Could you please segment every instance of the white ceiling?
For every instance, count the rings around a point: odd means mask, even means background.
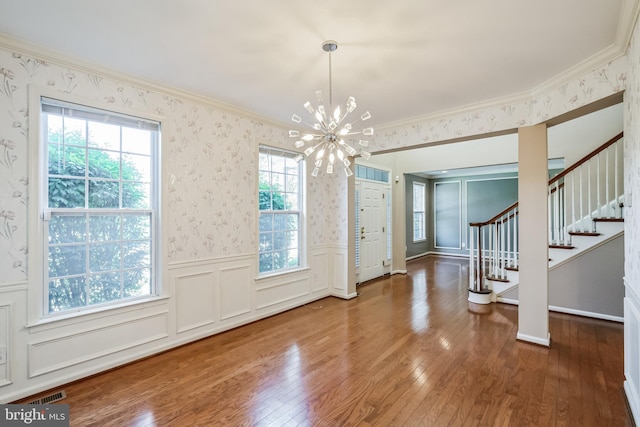
[[[107,1],[63,0],[50,1],[0,0],[0,33],[57,52],[77,61],[205,96],[277,122],[288,123],[292,113],[304,114],[302,106],[319,88],[328,93],[328,54],[321,50],[322,41],[336,39],[340,48],[332,55],[334,100],[338,102],[355,95],[360,110],[370,109],[374,128],[507,96],[523,95],[568,71],[577,64],[624,53],[638,0],[396,0],[392,1],[340,0],[311,1],[305,0],[187,0],[111,0]]]

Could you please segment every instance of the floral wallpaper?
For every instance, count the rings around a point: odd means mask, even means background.
[[[289,144],[286,130],[201,103],[161,93],[110,78],[47,62],[25,54],[0,49],[0,253],[0,284],[27,280],[27,219],[29,214],[27,198],[29,154],[36,147],[28,147],[28,87],[32,85],[46,87],[58,92],[163,116],[164,165],[164,204],[170,208],[162,213],[166,232],[164,242],[170,262],[185,261],[252,253],[257,252],[256,225],[256,166],[258,145],[272,143],[285,147]],[[383,131],[378,134],[372,144],[372,152],[409,146],[535,124],[622,90],[625,85],[627,58],[620,58],[530,101],[486,109]],[[347,245],[347,181],[340,173],[308,180],[308,244],[312,246],[331,244]],[[639,185],[637,176],[628,178],[637,189]],[[632,65],[637,68],[637,54]]]
[[[308,184],[308,222],[314,226],[309,228],[309,245],[328,244],[348,245],[348,216],[347,179],[340,169],[338,172],[331,175],[324,174],[314,178],[309,175]],[[320,205],[324,209],[317,209]]]
[[[627,56],[629,60],[629,67],[628,71],[629,79],[624,98],[625,109],[624,114],[625,123],[624,128],[625,136],[624,140],[625,146],[624,150],[625,164],[625,196],[632,194],[632,206],[624,207],[625,223],[625,276],[627,283],[640,293],[640,23],[636,22],[636,26],[632,37]]]
[[[286,148],[289,140],[285,130],[206,105],[155,92],[111,79],[59,66],[23,54],[0,50],[0,284],[27,280],[28,231],[27,226],[29,211],[27,202],[29,167],[29,153],[36,147],[28,147],[28,85],[48,87],[59,92],[145,112],[165,118],[162,131],[164,145],[164,205],[170,207],[162,213],[167,232],[164,241],[170,262],[184,261],[251,253],[257,253],[256,221],[257,217],[256,184],[258,145],[272,143]],[[335,222],[346,223],[346,180],[318,178],[309,183],[310,214],[308,224],[310,245],[318,245],[346,241]],[[344,196],[336,195],[335,191],[345,192]]]

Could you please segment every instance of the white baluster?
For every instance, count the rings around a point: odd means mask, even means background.
[[[609,149],[605,149],[605,187],[606,207],[607,205],[606,213],[607,217],[612,217],[610,208],[611,204],[609,184]]]
[[[614,176],[614,196],[616,200],[615,206],[617,206],[620,199],[620,193],[618,193],[618,143],[616,142],[613,146],[613,153],[615,157],[614,172],[613,170]]]
[[[469,258],[470,262],[469,269],[469,288],[475,290],[476,290],[475,283],[475,270],[474,247],[474,227],[470,226],[469,229]]]
[[[501,276],[504,280],[506,277],[506,271],[505,266],[506,268],[505,246],[505,231],[504,216],[501,221],[500,233],[501,241],[500,263],[501,271]]]
[[[597,168],[596,167],[597,187],[596,191],[597,193],[596,195],[597,199],[596,201],[597,205],[597,217],[602,217],[602,213],[601,208],[602,208],[601,197],[601,178],[600,165],[601,161],[600,158],[600,154],[599,154],[595,156]]]
[[[588,217],[590,223],[592,219],[593,208],[592,207],[591,186],[591,161],[590,159],[587,163],[588,173],[587,172],[588,178],[588,189],[587,187],[588,194]]]
[[[548,201],[547,205],[548,209],[548,222],[549,226],[548,233],[548,238],[549,242],[553,242],[553,233],[551,223],[552,225],[552,211],[553,207],[552,200],[552,187],[548,187]]]
[[[581,166],[577,169],[579,169],[579,209],[580,227],[580,231],[584,233],[584,223],[583,218],[584,220],[583,207],[583,181],[582,166]]]
[[[513,261],[512,254],[511,229],[513,225],[512,221],[511,220],[509,212],[507,215],[507,242],[506,247],[507,253],[506,260],[505,269],[506,267],[507,266],[512,266]]]

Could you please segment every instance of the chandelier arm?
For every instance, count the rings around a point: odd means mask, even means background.
[[[339,123],[342,123],[350,113],[348,112],[347,112],[339,119]]]
[[[301,138],[305,135],[310,135],[314,138],[312,139],[319,139],[324,137],[326,135],[322,134],[306,133],[302,134],[304,135],[292,136],[291,135],[288,137],[292,138],[303,139]]]
[[[311,129],[318,130],[315,128],[315,124],[305,121],[302,122],[302,123],[307,126],[311,128]]]

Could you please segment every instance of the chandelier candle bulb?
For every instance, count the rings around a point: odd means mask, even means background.
[[[301,117],[296,114],[293,114],[292,119],[293,122],[297,123],[301,123],[302,120]]]
[[[304,107],[309,113],[313,114],[315,111],[315,110],[312,105],[308,100],[306,103],[305,101]]]
[[[364,121],[365,121],[371,118],[371,115],[369,111],[365,112],[365,113],[361,115],[361,120]]]

